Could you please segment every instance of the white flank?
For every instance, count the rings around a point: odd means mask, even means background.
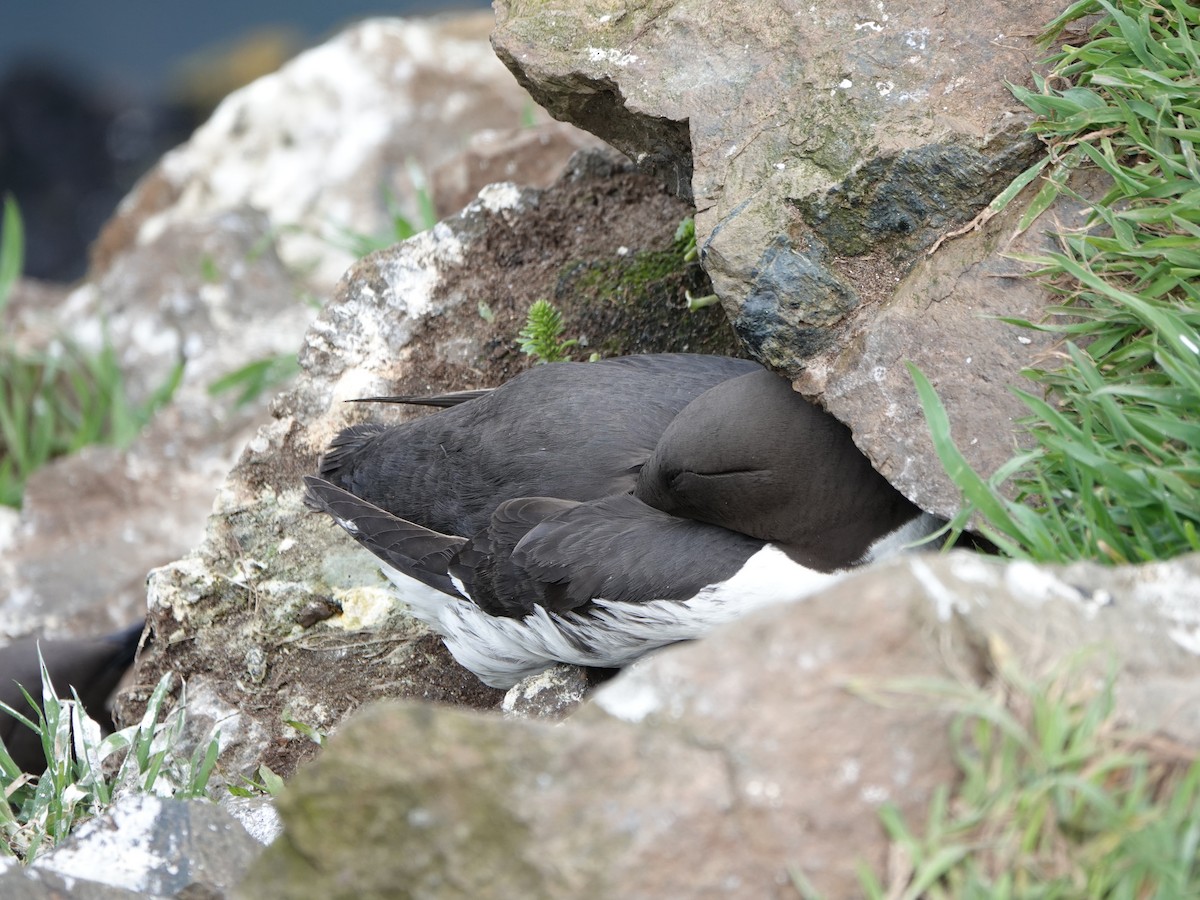
[[[820,573],[797,564],[779,549],[769,544],[754,554],[730,580],[705,587],[692,599],[619,603],[597,598],[586,613],[553,614],[538,606],[523,619],[491,616],[471,602],[455,599],[425,586],[387,567],[383,569],[415,616],[441,634],[455,659],[492,687],[506,688],[559,662],[588,666],[621,667],[650,651],[669,644],[702,637],[715,628],[766,604],[797,600],[844,576],[840,573]]]
[[[881,561],[913,550],[932,549],[936,545],[929,545],[925,547],[912,547],[911,545],[928,537],[936,532],[945,524],[945,520],[927,512],[923,512],[894,531],[878,539],[871,545],[859,564],[867,564]]]
[[[397,599],[409,606],[413,616],[436,631],[442,633],[440,622],[445,608],[449,605],[463,602],[408,576],[386,564],[381,564],[380,568],[393,585]]]
[[[557,663],[610,668],[624,666],[648,652],[676,642],[701,638],[719,626],[737,619],[752,610],[775,603],[799,600],[845,577],[847,571],[824,573],[799,565],[774,545],[768,544],[752,555],[729,580],[704,587],[687,601],[657,599],[643,602],[616,602],[597,598],[585,613],[552,613],[539,606],[522,619],[489,615],[469,600],[454,598],[414,580],[389,567],[382,568],[413,615],[439,633],[455,659],[491,687],[506,688]],[[862,562],[874,562],[906,551],[910,544],[936,531],[944,522],[926,513],[873,543]]]

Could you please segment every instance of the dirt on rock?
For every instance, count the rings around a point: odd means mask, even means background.
[[[396,393],[441,392],[499,385],[536,363],[521,351],[518,338],[531,305],[539,299],[549,299],[563,315],[564,339],[579,339],[571,357],[582,361],[595,351],[604,357],[653,352],[693,352],[746,355],[719,305],[688,312],[686,294],[711,294],[711,283],[698,263],[684,263],[674,237],[681,220],[692,215],[692,208],[617,155],[582,153],[560,181],[510,228],[490,228],[467,266],[447,271],[438,291],[441,296],[464,295],[470,300],[425,325],[396,383]],[[450,345],[479,348],[456,363]]]

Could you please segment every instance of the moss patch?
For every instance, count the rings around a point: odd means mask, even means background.
[[[555,302],[563,310],[568,336],[580,335],[586,347],[604,357],[644,352],[647,347],[690,352],[736,355],[741,351],[722,309],[717,305],[689,313],[686,296],[712,293],[711,282],[697,263],[685,263],[677,249],[638,252],[614,259],[575,263],[564,268],[555,290]]]

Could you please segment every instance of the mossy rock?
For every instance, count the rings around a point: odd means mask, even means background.
[[[562,268],[553,300],[564,316],[566,338],[580,337],[586,350],[608,357],[656,351],[667,348],[683,352],[746,355],[719,303],[691,312],[686,295],[701,296],[713,293],[711,283],[699,264],[685,262],[677,249],[638,252],[603,261],[577,262]]]

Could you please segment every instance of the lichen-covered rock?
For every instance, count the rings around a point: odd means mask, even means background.
[[[703,641],[666,650],[639,662],[597,692],[594,702],[559,726],[411,705],[378,705],[351,719],[318,761],[299,774],[278,799],[286,833],[259,860],[237,895],[258,898],[295,896],[295,892],[381,897],[395,884],[414,897],[795,897],[794,871],[799,871],[830,899],[862,895],[855,868],[863,862],[882,875],[888,848],[877,810],[888,801],[918,827],[934,789],[955,775],[946,727],[954,711],[939,692],[913,694],[914,684],[985,684],[1003,669],[1031,678],[1077,665],[1082,687],[1112,669],[1119,718],[1136,730],[1157,731],[1194,746],[1200,743],[1200,711],[1194,702],[1200,659],[1200,555],[1173,563],[1113,570],[1092,565],[1039,567],[958,553],[947,557],[908,557],[864,572],[802,602],[769,609],[718,631]]]
[[[83,825],[62,845],[39,856],[28,870],[15,867],[0,875],[0,892],[6,897],[46,897],[65,896],[89,898],[156,897],[221,897],[240,880],[252,861],[262,848],[228,812],[208,800],[175,800],[146,795],[126,795],[102,816]]]
[[[525,678],[508,690],[501,704],[501,708],[505,715],[514,718],[539,719],[561,719],[573,713],[582,703],[590,686],[586,671],[580,667],[560,664],[535,675]]]
[[[240,388],[215,394],[212,387],[248,364],[292,357],[313,311],[303,302],[304,284],[271,251],[267,220],[248,208],[167,226],[155,238],[128,249],[105,270],[56,304],[22,317],[26,338],[49,352],[56,342],[71,342],[97,357],[107,345],[120,372],[126,404],[135,409],[169,388],[170,400],[127,450],[97,446],[57,460],[33,474],[27,484],[20,522],[0,560],[0,633],[15,637],[37,628],[45,633],[103,633],[129,624],[144,615],[146,571],[179,556],[201,539],[213,494],[267,409],[269,390],[239,400]]]
[[[126,199],[101,236],[95,254],[97,268],[104,269],[113,255],[130,244],[146,241],[168,224],[249,205],[266,215],[275,231],[281,257],[290,265],[308,271],[318,296],[328,292],[355,259],[347,239],[353,235],[386,236],[393,232],[394,207],[411,222],[421,222],[417,192],[434,168],[455,156],[473,133],[485,128],[512,129],[530,115],[539,122],[545,119],[491,53],[486,37],[493,18],[487,12],[424,20],[376,19],[364,20],[228,97],[185,145],[168,154]]]
[[[769,7],[745,0],[717,4],[696,0],[651,3],[498,1],[493,44],[524,86],[555,116],[591,130],[656,173],[683,196],[694,197],[703,263],[736,328],[754,356],[795,379],[800,390],[852,426],[858,444],[899,488],[926,509],[951,514],[960,497],[934,458],[905,363],[916,363],[941,390],[967,459],[989,474],[1011,454],[1015,419],[1026,411],[1008,389],[1045,351],[1051,338],[1003,324],[999,316],[1039,318],[1050,299],[1042,289],[1014,278],[1021,268],[1002,254],[1049,247],[1039,233],[1010,246],[1015,215],[958,244],[944,244],[927,264],[920,261],[939,239],[978,214],[1040,151],[1025,130],[1031,115],[1007,92],[1006,83],[1025,83],[1040,54],[1033,37],[1063,6],[1054,0],[998,0],[936,9],[918,2],[799,2]],[[1078,211],[1060,207],[1065,226]]]

